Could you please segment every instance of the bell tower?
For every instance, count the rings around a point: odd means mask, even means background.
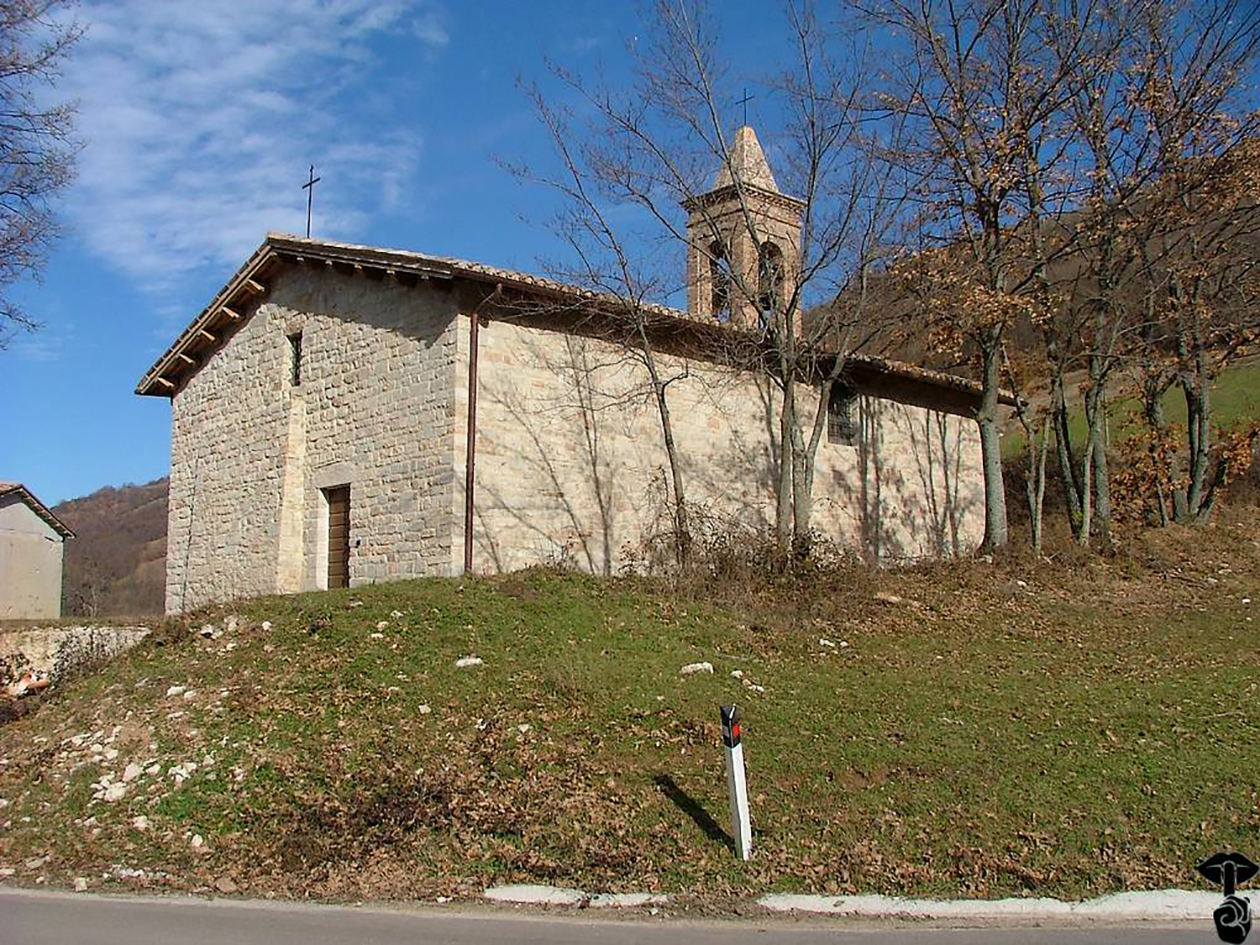
[[[748,329],[761,328],[771,311],[782,311],[795,290],[799,264],[800,231],[804,202],[780,192],[753,127],[745,125],[738,129],[725,161],[717,173],[711,191],[683,202],[688,213],[687,310],[691,318],[713,319]]]

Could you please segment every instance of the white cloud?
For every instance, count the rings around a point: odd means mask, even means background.
[[[57,92],[80,99],[80,131],[86,145],[80,159],[80,178],[65,212],[84,242],[95,253],[154,291],[161,310],[192,273],[238,266],[268,230],[305,231],[305,196],[300,187],[312,162],[323,179],[315,191],[315,235],[352,238],[361,233],[373,213],[394,206],[416,166],[420,137],[361,104],[374,93],[375,41],[410,28],[432,46],[450,41],[439,8],[366,0],[218,0],[205,4],[102,0],[79,8],[90,33],[71,58]]]
[[[446,16],[439,8],[431,7],[421,12],[412,22],[412,31],[421,41],[429,45],[437,47],[445,46],[449,42],[450,37],[446,22]]]
[[[73,328],[62,326],[44,327],[35,332],[18,334],[11,342],[11,352],[24,360],[47,363],[59,362],[74,340],[75,334]]]

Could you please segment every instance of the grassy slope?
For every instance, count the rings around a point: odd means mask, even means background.
[[[1212,420],[1216,425],[1229,426],[1238,421],[1260,416],[1260,359],[1237,363],[1222,374],[1212,388]],[[1117,445],[1136,428],[1135,423],[1139,422],[1138,401],[1126,398],[1112,404],[1110,408],[1112,445]],[[1167,392],[1163,398],[1167,419],[1172,423],[1185,425],[1187,415],[1184,398],[1176,389]],[[1025,448],[1026,440],[1017,423],[1012,422],[1003,438],[1003,456],[1009,459],[1021,453]],[[1088,433],[1083,408],[1078,405],[1070,410],[1069,426],[1073,444],[1084,444]]]
[[[849,569],[791,589],[722,587],[685,598],[651,582],[532,572],[500,579],[420,581],[241,604],[241,628],[211,641],[191,635],[144,647],[0,730],[0,865],[16,869],[18,882],[73,880],[197,889],[227,879],[249,893],[333,898],[474,895],[488,882],[540,881],[603,889],[729,890],[804,889],[936,894],[1079,894],[1193,883],[1192,865],[1221,844],[1254,849],[1260,832],[1256,698],[1258,669],[1260,529],[1224,528],[1148,536],[1126,557],[1049,566],[937,566],[876,575]],[[750,865],[735,864],[720,833],[727,819],[716,706],[734,699],[743,705],[757,852]],[[200,764],[186,782],[142,774],[117,803],[92,802],[92,781],[149,762]],[[716,673],[680,677],[680,666],[709,659]],[[766,691],[752,692],[729,674],[738,668]],[[486,664],[457,670],[454,660],[475,653]],[[164,695],[173,684],[195,689],[192,700]],[[119,879],[117,867],[145,869],[144,879]],[[882,585],[905,599],[889,604],[874,597]]]

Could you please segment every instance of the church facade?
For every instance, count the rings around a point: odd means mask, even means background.
[[[503,571],[560,561],[598,572],[616,570],[667,526],[666,457],[656,410],[644,395],[644,367],[601,327],[599,298],[562,284],[482,264],[416,253],[271,234],[140,381],[136,393],[171,398],[172,426],[166,601],[170,614],[237,597],[459,573]],[[751,129],[741,129],[729,166],[691,212],[694,237],[688,259],[688,311],[656,310],[654,353],[677,378],[668,395],[690,503],[708,528],[769,528],[774,518],[776,390],[767,378],[708,357],[696,338],[744,318],[722,272],[757,274],[772,263],[779,292],[792,278],[799,204],[779,193]],[[831,423],[816,460],[813,520],[823,536],[886,560],[957,553],[973,549],[983,533],[983,495],[974,411],[979,389],[970,381],[893,362],[854,356],[846,362],[844,395],[828,405]],[[755,246],[709,241],[735,190],[755,207],[765,235]],[[818,402],[818,390],[804,385],[797,394],[809,416]]]

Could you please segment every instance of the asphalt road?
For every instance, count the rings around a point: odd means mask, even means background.
[[[244,902],[223,900],[121,898],[0,889],[0,941],[5,945],[219,945],[320,945],[335,943],[371,945],[583,945],[771,945],[903,945],[1148,945],[1193,945],[1217,942],[1209,924],[1174,927],[987,928],[964,930],[901,925],[818,923],[789,919],[694,922],[621,918],[560,917],[442,909],[398,910]]]

